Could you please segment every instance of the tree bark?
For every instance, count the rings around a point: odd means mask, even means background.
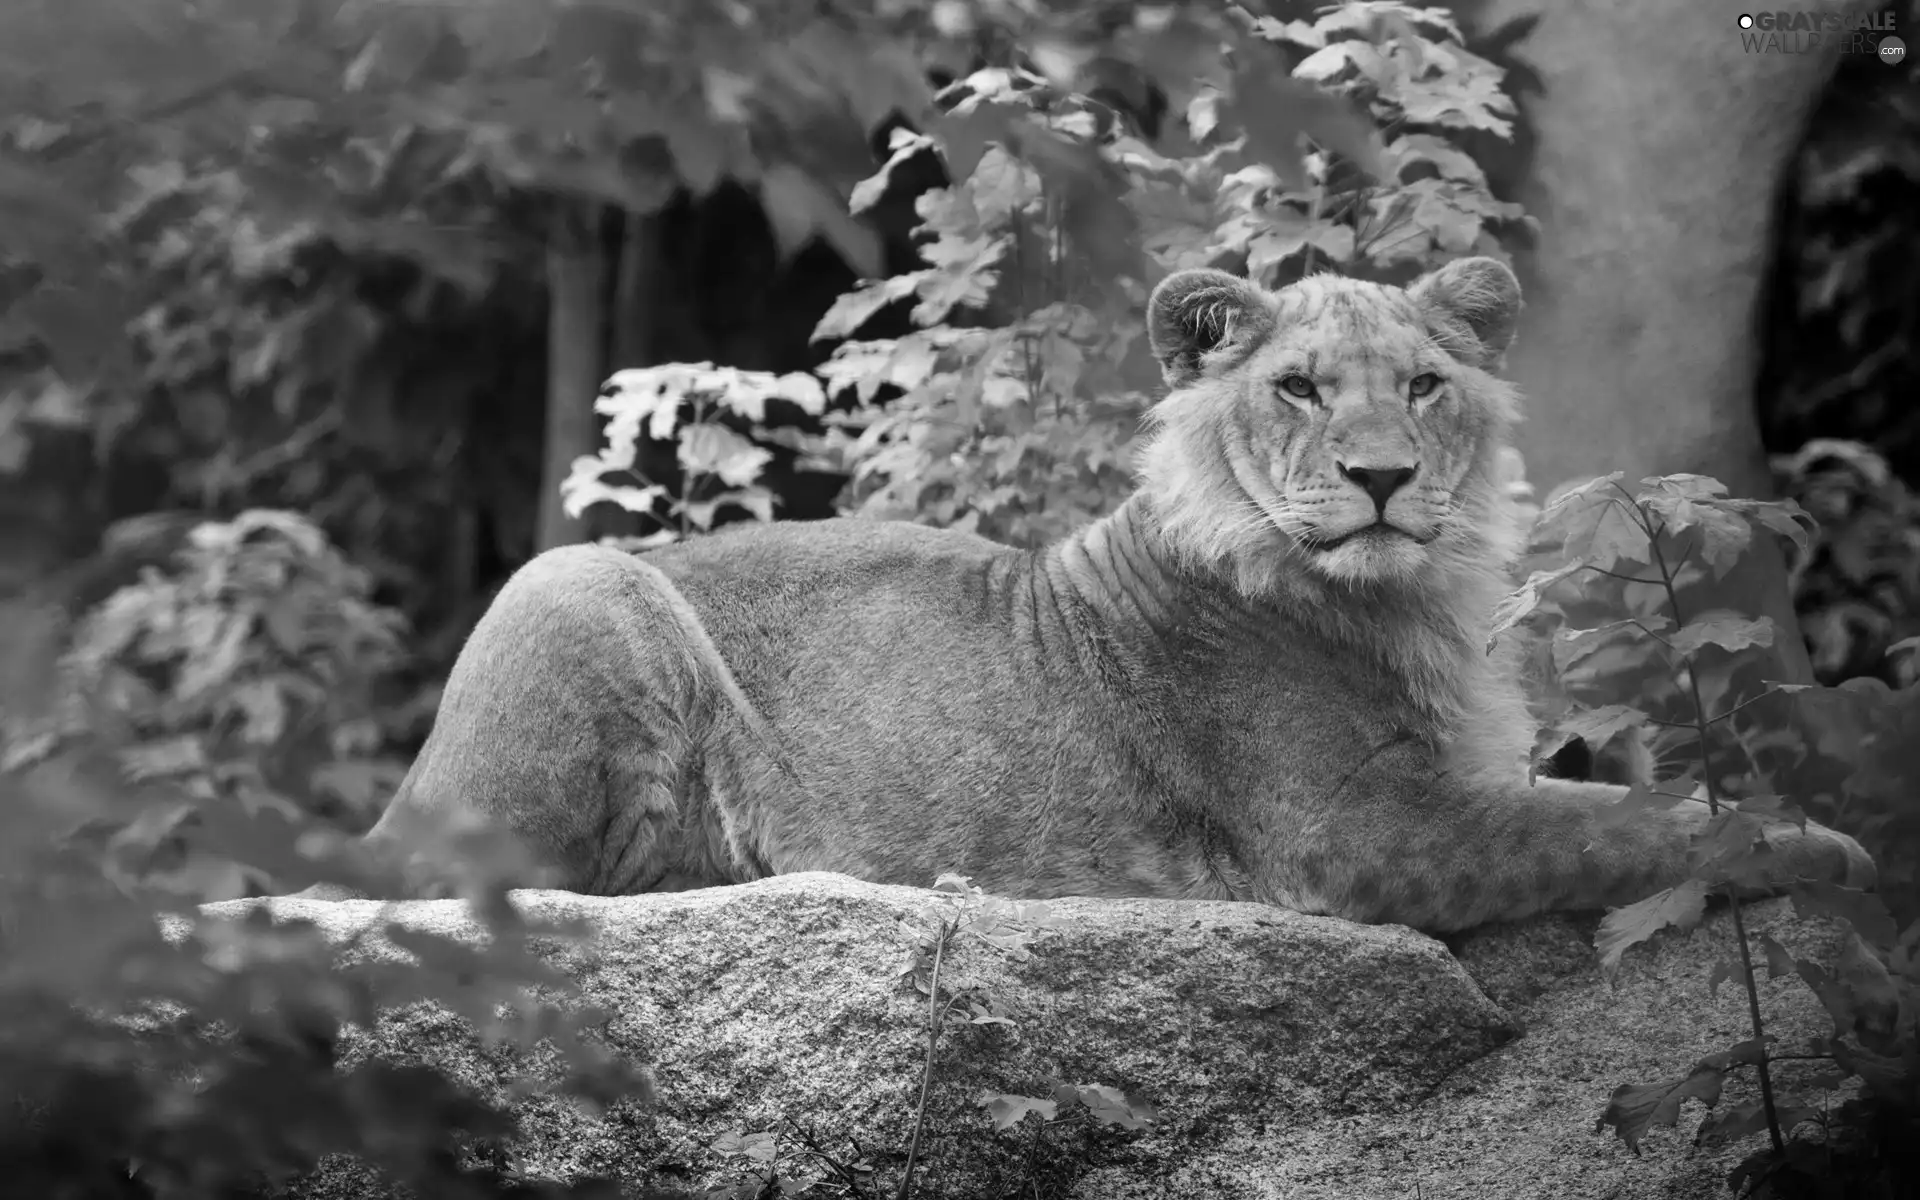
[[[664,277],[670,267],[665,244],[667,217],[662,209],[650,213],[624,212],[620,225],[618,258],[611,282],[612,299],[607,341],[608,372],[661,364],[660,327],[671,282]],[[585,513],[590,537],[637,536],[651,531],[654,526],[640,515],[604,502]],[[670,482],[677,465],[672,447],[643,437],[637,446],[636,469],[641,476],[654,482]]]
[[[1834,49],[1797,54],[1749,53],[1736,19],[1752,8],[1740,0],[1489,0],[1478,22],[1484,30],[1537,13],[1539,21],[1514,51],[1540,78],[1544,93],[1523,99],[1522,116],[1532,135],[1531,157],[1514,195],[1541,224],[1537,237],[1515,256],[1527,301],[1507,366],[1528,399],[1519,441],[1530,478],[1542,495],[1564,483],[1624,469],[1629,484],[1644,476],[1690,471],[1719,478],[1737,496],[1773,493],[1755,407],[1759,328],[1779,191],[1815,103],[1838,63]],[[1800,683],[1812,679],[1777,548],[1764,536],[1737,569],[1692,603],[1762,612],[1780,625],[1767,677]],[[1863,13],[1856,0],[1815,0],[1802,9]]]
[[[1537,12],[1540,21],[1515,51],[1542,78],[1545,92],[1522,103],[1536,143],[1517,197],[1542,225],[1534,244],[1516,257],[1528,301],[1508,365],[1528,396],[1529,414],[1520,445],[1535,483],[1545,488],[1619,468],[1644,474],[1690,471],[1719,477],[1737,494],[1767,494],[1771,488],[1754,408],[1758,327],[1778,191],[1814,105],[1837,64],[1837,52],[1748,53],[1737,22],[1746,0],[1489,0],[1488,27]],[[1860,3],[1814,0],[1800,9],[1859,13]]]
[[[603,284],[604,260],[592,231],[594,212],[584,206],[560,211],[549,235],[547,278],[549,293],[548,342],[548,377],[543,465],[536,530],[536,552],[583,540],[587,523],[564,513],[559,487],[576,458],[598,451],[602,423],[592,407],[607,373],[602,332],[604,317]]]

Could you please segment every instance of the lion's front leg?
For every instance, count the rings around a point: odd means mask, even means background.
[[[1689,877],[1694,838],[1710,821],[1707,804],[1691,801],[1618,819],[1604,812],[1627,792],[1611,785],[1544,780],[1530,786],[1523,779],[1509,786],[1436,788],[1423,794],[1376,794],[1360,826],[1379,846],[1317,848],[1297,846],[1286,864],[1303,892],[1319,895],[1318,910],[1363,921],[1401,923],[1432,932],[1454,931],[1491,921],[1514,920],[1549,911],[1590,911],[1633,903]],[[1771,867],[1760,893],[1778,892],[1800,878],[1871,887],[1876,877],[1872,861],[1853,838],[1811,823],[1803,830],[1791,825],[1770,825]]]

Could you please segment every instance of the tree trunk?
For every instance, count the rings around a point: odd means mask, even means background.
[[[558,485],[567,477],[576,458],[598,452],[602,423],[592,407],[606,375],[602,330],[604,315],[603,288],[604,259],[591,232],[594,214],[590,209],[569,208],[556,215],[547,253],[549,301],[548,338],[549,361],[543,466],[536,533],[536,552],[582,540],[586,535],[585,522],[566,515]]]
[[[621,222],[617,267],[613,273],[611,313],[607,341],[609,371],[657,365],[663,361],[658,333],[671,283],[663,276],[670,267],[665,251],[666,215],[664,209],[649,213],[625,212]],[[654,525],[635,513],[604,503],[591,508],[586,515],[591,537],[637,536],[651,531]],[[640,475],[652,482],[669,482],[677,464],[672,447],[643,437],[636,448],[636,469]]]
[[[1539,20],[1513,53],[1539,76],[1544,93],[1524,98],[1522,118],[1534,140],[1524,175],[1510,192],[1540,223],[1539,235],[1515,258],[1527,301],[1507,366],[1528,400],[1519,442],[1531,480],[1542,495],[1563,483],[1623,469],[1629,485],[1647,475],[1694,471],[1721,479],[1737,496],[1772,494],[1755,405],[1759,326],[1779,188],[1837,58],[1835,52],[1748,53],[1737,18],[1751,7],[1734,0],[1489,0],[1476,23],[1483,32],[1534,14]],[[1769,615],[1782,631],[1765,666],[1741,673],[1735,696],[1751,695],[1763,679],[1812,682],[1780,555],[1769,538],[1757,537],[1751,554],[1727,578],[1688,597],[1689,615],[1720,606]],[[1852,0],[1812,0],[1800,9],[1863,12]]]
[[[1534,245],[1517,257],[1527,301],[1509,365],[1530,403],[1521,445],[1531,476],[1544,487],[1621,468],[1643,474],[1685,471],[1714,475],[1740,495],[1771,490],[1753,403],[1759,356],[1755,339],[1779,187],[1817,98],[1836,66],[1836,53],[1747,53],[1737,22],[1745,0],[1491,0],[1486,17],[1493,25],[1535,12],[1541,19],[1515,50],[1543,80],[1544,94],[1526,98],[1523,117],[1537,141],[1518,197],[1542,226]],[[1862,11],[1858,4],[1815,1],[1801,8]]]

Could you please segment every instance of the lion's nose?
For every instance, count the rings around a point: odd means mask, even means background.
[[[1355,467],[1339,462],[1338,469],[1343,476],[1366,491],[1373,500],[1378,514],[1383,518],[1385,508],[1391,496],[1415,476],[1416,467]]]

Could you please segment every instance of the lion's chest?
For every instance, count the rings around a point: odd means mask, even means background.
[[[1170,675],[1160,707],[1166,726],[1164,765],[1171,786],[1188,794],[1253,804],[1322,795],[1387,748],[1424,744],[1432,738],[1430,719],[1410,700],[1411,688],[1381,664],[1335,646],[1283,630],[1229,645],[1217,639],[1200,640],[1182,655],[1183,668]]]

